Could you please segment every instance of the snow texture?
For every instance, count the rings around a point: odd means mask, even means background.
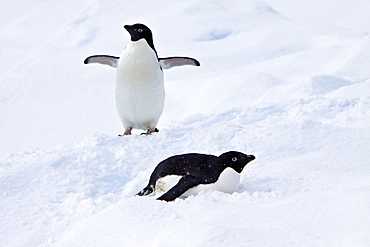
[[[244,246],[255,247],[370,246],[370,163],[368,158],[370,142],[370,2],[366,0],[350,1],[237,0],[201,1],[117,1],[113,0],[73,1],[20,1],[0,1],[0,117],[0,246]],[[201,63],[200,67],[186,66],[165,71],[166,98],[164,112],[157,126],[160,132],[149,136],[140,136],[138,132],[126,137],[117,137],[123,130],[115,109],[115,69],[106,66],[82,64],[85,58],[95,54],[119,55],[130,40],[123,24],[145,23],[152,30],[159,57],[180,56],[194,57]],[[160,161],[175,154],[194,152],[218,155],[231,149],[255,155],[256,159],[243,170],[239,189],[233,195],[212,190],[169,203],[135,195],[147,184],[150,174]]]

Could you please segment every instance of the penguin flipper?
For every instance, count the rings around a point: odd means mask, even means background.
[[[187,57],[167,57],[165,58],[159,58],[159,62],[162,69],[169,69],[173,67],[187,65],[200,66],[200,64],[196,59]]]
[[[84,64],[96,63],[105,64],[103,65],[108,65],[114,68],[117,68],[118,64],[119,57],[112,56],[106,55],[94,55],[88,57],[84,60]]]
[[[200,184],[201,182],[200,180],[191,175],[186,175],[181,178],[178,183],[169,190],[164,194],[158,198],[156,200],[172,201],[179,197],[189,189],[194,187]]]

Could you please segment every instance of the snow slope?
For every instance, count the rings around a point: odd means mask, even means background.
[[[0,246],[291,246],[370,246],[370,165],[367,157],[370,144],[370,21],[368,1],[313,1],[272,0],[228,1],[124,1],[104,0],[63,2],[23,1],[1,2],[0,35],[0,126],[2,139],[0,145]],[[139,22],[145,23],[152,29],[156,48],[160,57],[181,55],[197,58],[202,67],[182,67],[165,71],[166,105],[158,126],[160,133],[149,136],[134,135],[122,138],[116,136],[123,131],[114,104],[115,69],[105,66],[83,64],[84,57],[95,54],[119,55],[129,40],[129,36],[121,26]],[[211,153],[218,155],[231,149],[255,155],[257,159],[249,164],[242,173],[242,180],[237,192],[232,195],[214,191],[168,203],[134,195],[143,188],[156,164],[171,155],[189,152]]]

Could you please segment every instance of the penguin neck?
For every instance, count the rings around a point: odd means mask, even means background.
[[[145,40],[146,39],[141,39],[137,41],[132,41],[128,43],[128,44],[121,54],[121,58],[135,57],[135,59],[144,60],[145,62],[148,58],[152,59],[155,58],[156,62],[158,62],[158,57],[155,51],[149,46]]]
[[[233,167],[231,166],[229,166],[223,163],[223,170],[226,170],[224,169],[229,168],[233,170],[239,174],[242,172],[237,170]]]
[[[146,42],[149,47],[153,50],[156,55],[156,56],[158,60],[158,55],[154,46],[153,40],[148,38],[143,38],[141,39],[140,39],[136,41],[132,41],[130,42],[134,44],[137,43]]]
[[[222,163],[221,170],[222,173],[226,168],[230,168],[232,167],[228,166],[224,163]]]

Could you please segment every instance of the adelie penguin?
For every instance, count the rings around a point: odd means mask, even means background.
[[[124,135],[130,135],[133,128],[146,130],[146,134],[150,134],[154,132],[159,132],[156,126],[163,111],[164,105],[165,93],[164,86],[163,69],[169,69],[176,66],[189,65],[200,66],[200,64],[196,59],[185,57],[173,57],[159,58],[153,43],[152,32],[148,27],[142,24],[136,24],[132,25],[125,25],[124,27],[130,34],[131,40],[122,53],[120,57],[105,55],[96,55],[85,58],[84,64],[97,63],[108,65],[117,69],[116,78],[116,108],[124,128]]]
[[[187,196],[196,194],[203,190],[217,190],[228,193],[234,193],[240,184],[240,174],[248,163],[256,158],[255,156],[233,151],[229,151],[218,156],[203,154],[183,154],[170,157],[164,160],[157,165],[150,177],[148,185],[136,195],[143,196],[152,194],[158,196],[157,200],[172,201],[181,196]]]

